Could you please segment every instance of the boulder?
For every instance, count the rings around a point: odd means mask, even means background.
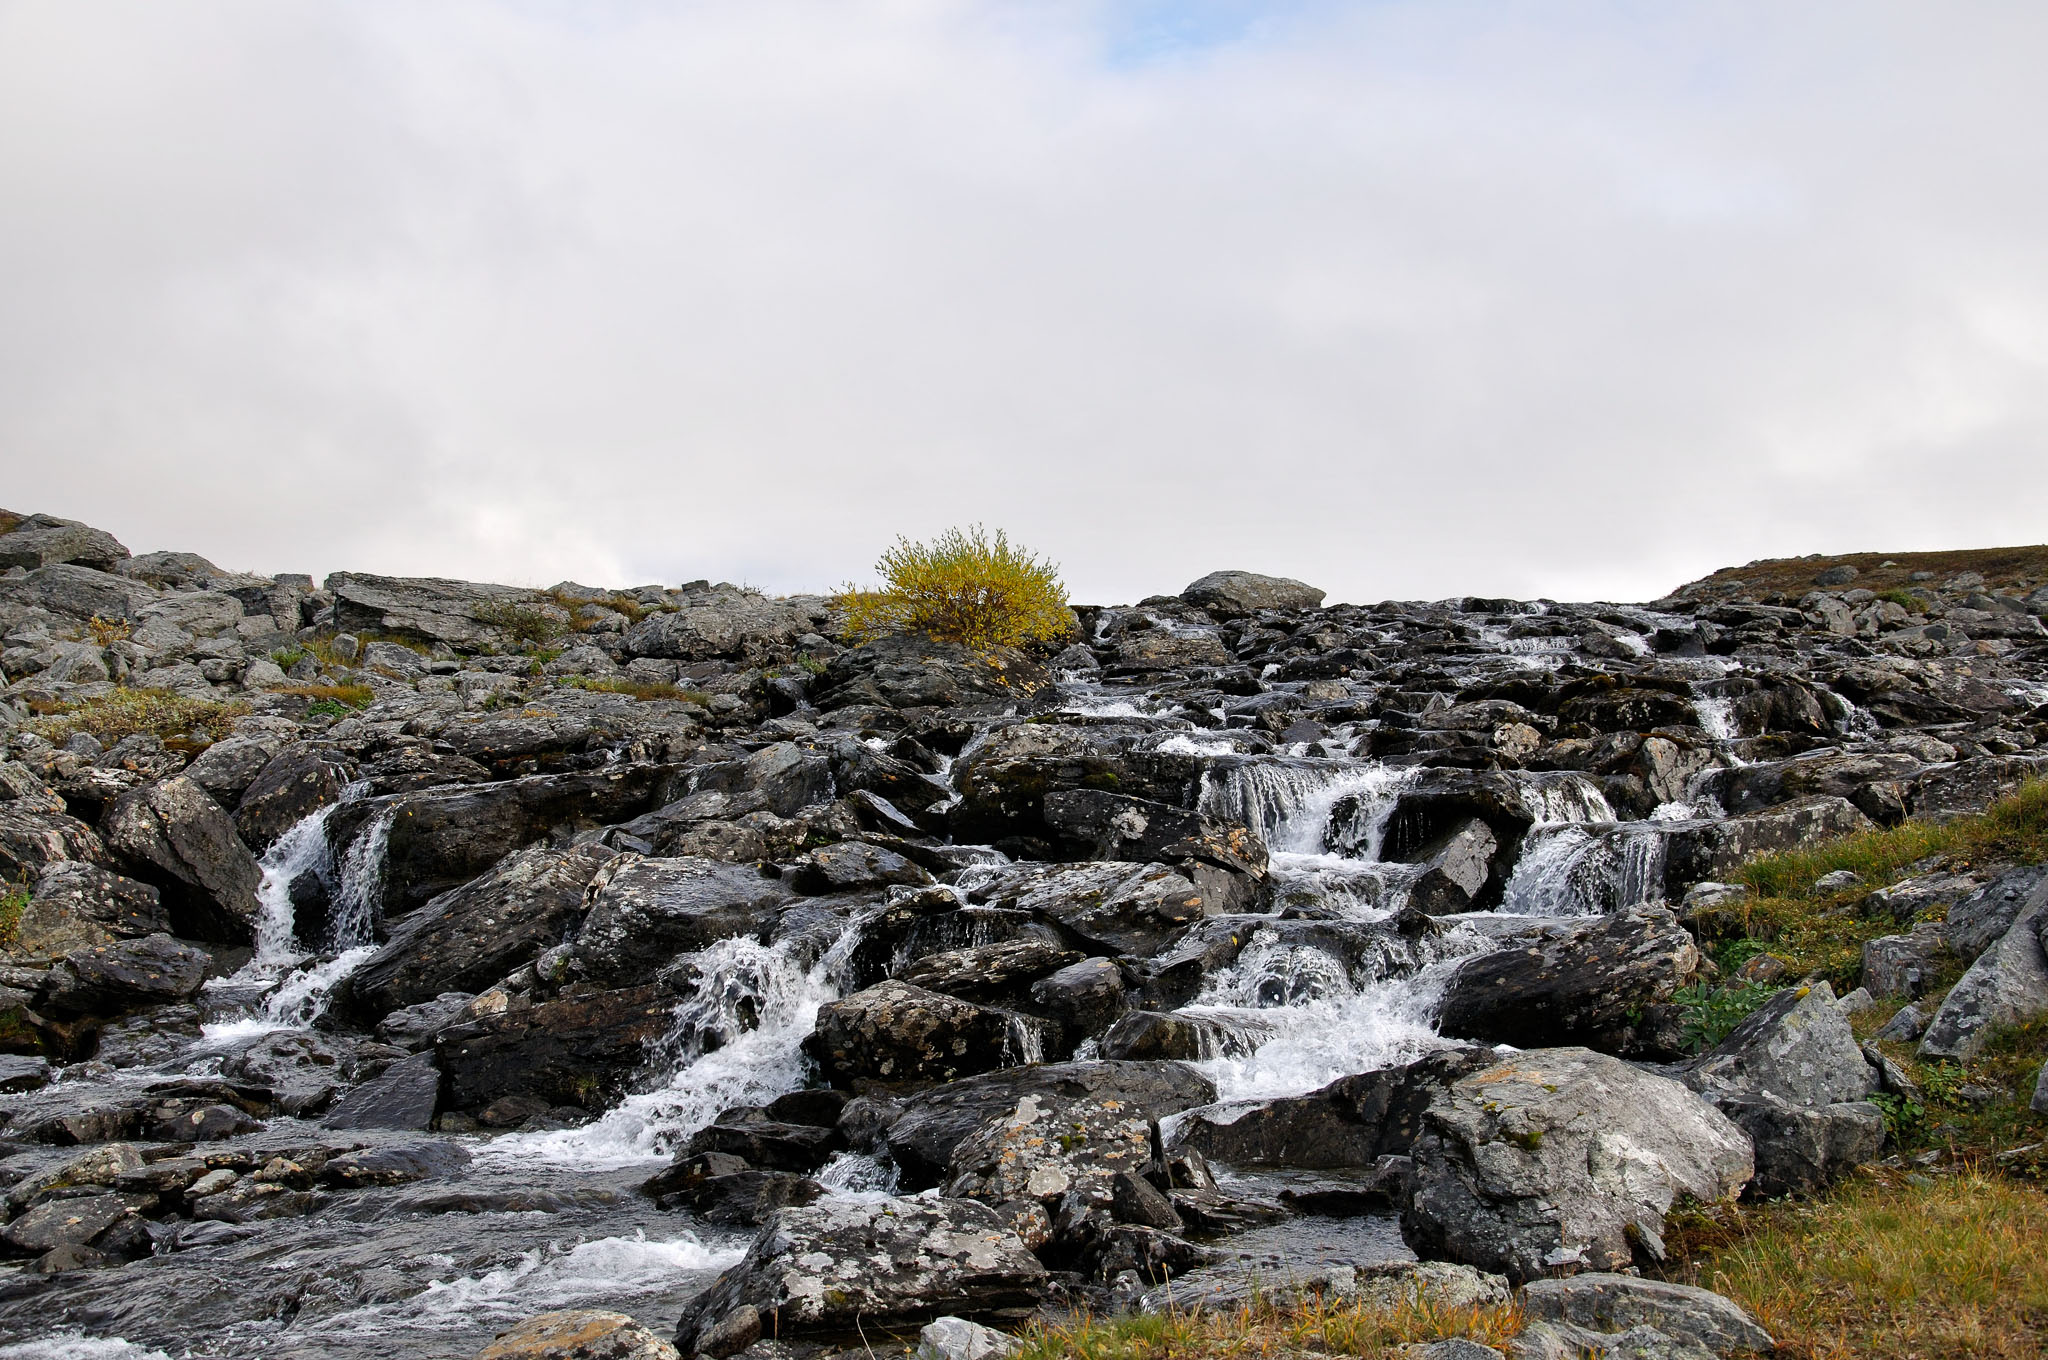
[[[2006,934],[2048,874],[2048,867],[2039,866],[2013,870],[1977,888],[1950,904],[1939,928],[1950,949],[1965,962],[1972,962]]]
[[[585,890],[617,852],[595,843],[564,849],[540,846],[513,852],[473,880],[436,898],[394,925],[385,945],[361,965],[351,979],[354,1008],[361,1014],[380,1017],[394,1010],[423,1003],[449,991],[482,991],[568,936],[584,914]]]
[[[781,880],[766,877],[752,865],[734,865],[699,857],[649,858],[621,854],[591,878],[588,891],[589,909],[572,947],[571,966],[577,975],[603,986],[632,986],[649,981],[679,954],[696,951],[724,938],[764,934],[792,894]]]
[[[1554,1274],[1625,1268],[1640,1254],[1652,1261],[1663,1258],[1663,1216],[1681,1199],[1712,1201],[1733,1197],[1753,1175],[1750,1141],[1727,1117],[1677,1082],[1580,1047],[1519,1053],[1455,1081],[1430,1103],[1413,1150],[1412,1198],[1402,1220],[1404,1235],[1418,1252],[1498,1271],[1519,1282]]]
[[[1125,987],[1121,972],[1113,960],[1097,957],[1066,966],[1032,984],[1030,995],[1034,1005],[1057,1021],[1070,1039],[1100,1034],[1126,1010]]]
[[[1028,1020],[1012,1012],[982,1006],[891,979],[819,1008],[816,1030],[804,1040],[804,1047],[831,1080],[944,1081],[1027,1060]]]
[[[346,1080],[354,1058],[350,1046],[328,1038],[318,1031],[281,1029],[240,1040],[220,1051],[218,1070],[223,1077],[269,1090],[278,1112],[295,1117],[308,1117],[326,1109]]]
[[[789,879],[796,891],[810,895],[871,890],[898,885],[923,885],[933,882],[930,874],[898,853],[871,844],[849,841],[821,847],[807,854],[794,865]]]
[[[1769,1096],[1797,1105],[1821,1105],[1862,1100],[1877,1089],[1877,1076],[1865,1058],[1827,982],[1779,991],[1743,1020],[1720,1044],[1685,1067],[1685,1083],[1709,1097]]]
[[[65,861],[106,862],[109,852],[90,826],[59,811],[24,806],[20,802],[0,803],[0,883],[36,882],[48,865]]]
[[[1220,619],[1238,618],[1266,610],[1297,611],[1319,609],[1326,593],[1297,580],[1234,570],[1211,572],[1187,586],[1179,596],[1183,601]]]
[[[161,933],[70,953],[46,975],[34,1002],[39,1012],[54,1018],[115,1016],[144,1007],[185,1000],[197,994],[204,980],[210,956]]]
[[[23,518],[0,537],[0,570],[19,567],[32,571],[48,565],[68,564],[106,572],[116,571],[131,553],[109,533],[78,522],[44,514],[33,514]]]
[[[1839,797],[1819,796],[1790,801],[1757,813],[1722,820],[1674,823],[1665,838],[1664,887],[1668,895],[1679,895],[1697,881],[1724,880],[1737,867],[1759,855],[1793,848],[1825,838],[1873,829],[1873,823],[1851,803]]]
[[[814,631],[809,611],[738,587],[723,585],[698,593],[696,600],[675,611],[649,614],[625,632],[625,649],[630,655],[698,662],[719,658],[746,658],[759,662],[788,658],[799,638]]]
[[[1155,1123],[1166,1116],[1215,1101],[1215,1086],[1192,1068],[1176,1062],[1103,1061],[1038,1065],[994,1071],[942,1085],[910,1096],[880,1134],[908,1190],[936,1186],[948,1174],[957,1146],[974,1130],[1014,1109],[1028,1095],[1046,1104],[1081,1101],[1098,1097],[1119,1100]]]
[[[107,1194],[76,1198],[55,1199],[33,1208],[0,1231],[0,1241],[15,1255],[40,1255],[60,1247],[86,1247],[134,1212],[119,1195]]]
[[[1565,1278],[1532,1280],[1516,1295],[1525,1316],[1532,1322],[1565,1324],[1600,1333],[1622,1333],[1638,1327],[1651,1327],[1669,1337],[1701,1348],[1715,1356],[1772,1351],[1774,1340],[1737,1303],[1702,1288],[1598,1271]]]
[[[1873,997],[1888,998],[1895,997],[1916,998],[1928,989],[1950,952],[1946,930],[1941,923],[1927,922],[1916,926],[1906,934],[1879,937],[1865,942],[1862,948],[1862,984]]]
[[[1760,1198],[1820,1193],[1856,1167],[1875,1161],[1882,1151],[1887,1129],[1879,1106],[1863,1100],[1801,1106],[1764,1093],[1751,1096],[1717,1097],[1714,1104],[1751,1138],[1755,1151],[1755,1173],[1747,1193]]]
[[[1035,913],[1058,924],[1066,933],[1093,948],[1122,956],[1151,957],[1173,944],[1190,923],[1226,910],[1223,904],[1214,904],[1183,872],[1167,866],[1105,861],[1075,864],[1015,863],[981,871],[964,883],[970,903]]]
[[[21,953],[48,958],[125,939],[170,931],[171,923],[155,888],[83,861],[60,861],[48,865],[38,879],[34,894],[19,919],[12,948]]]
[[[1115,1196],[1119,1176],[1142,1176],[1153,1161],[1154,1124],[1138,1106],[1111,1095],[1086,1095],[1074,1099],[1026,1094],[1012,1108],[985,1121],[954,1148],[943,1193],[996,1205],[1033,1199],[1051,1208],[1071,1196],[1108,1205]]]
[[[231,819],[197,782],[179,774],[134,789],[109,804],[101,819],[108,849],[136,876],[159,887],[176,932],[190,938],[234,944],[253,942],[259,905],[255,896],[263,871],[240,838]]]
[[[334,627],[350,634],[379,633],[472,650],[501,636],[498,627],[485,619],[501,616],[501,611],[533,607],[538,593],[524,588],[431,578],[397,578],[339,571],[328,576],[323,585],[332,598]]]
[[[1016,1338],[962,1318],[941,1317],[921,1328],[913,1360],[1002,1360],[1020,1347]]]
[[[234,808],[243,794],[286,744],[283,736],[259,731],[233,735],[214,743],[196,757],[182,773],[197,783],[224,808]]]
[[[1432,917],[1492,906],[1503,886],[1495,872],[1495,861],[1501,850],[1499,838],[1485,821],[1475,818],[1463,821],[1438,838],[1412,852],[1408,860],[1423,867],[1409,889],[1408,905]]]
[[[385,1144],[341,1154],[328,1160],[321,1170],[321,1179],[327,1184],[342,1188],[401,1185],[454,1175],[471,1162],[471,1152],[453,1141],[437,1139]]]
[[[663,987],[646,986],[572,996],[483,1015],[443,1031],[434,1047],[443,1076],[445,1107],[469,1112],[511,1095],[537,1096],[552,1106],[569,1105],[596,1111],[624,1096],[630,1078],[646,1059],[646,1046],[666,1034],[673,1023],[674,994]]]
[[[1980,1052],[1996,1025],[2023,1022],[2048,1011],[2048,960],[2040,937],[2042,921],[2048,920],[2048,877],[2044,877],[2030,894],[2003,935],[1978,956],[1932,1016],[1918,1050],[1921,1060],[1964,1060]]]
[[[1667,909],[1654,905],[1631,908],[1611,916],[1540,923],[1526,941],[1460,962],[1446,983],[1438,1028],[1447,1036],[1534,1047],[1569,1043],[1631,1054],[1652,1044],[1639,1025],[1645,1009],[1663,1002],[1697,973],[1703,960],[1691,936]]]
[[[921,637],[889,637],[838,653],[817,685],[814,701],[822,712],[860,705],[903,709],[991,703],[1014,704],[1050,682],[1044,672],[1021,653],[999,648],[985,656],[968,648]]]
[[[683,1352],[727,1356],[765,1336],[785,1338],[814,1333],[853,1333],[860,1326],[882,1330],[913,1326],[950,1313],[978,1316],[1036,1307],[1048,1294],[1046,1269],[988,1207],[970,1199],[833,1200],[779,1210],[765,1225],[742,1260],[685,1310],[676,1337]]]
[[[421,1052],[390,1065],[384,1072],[347,1092],[328,1111],[323,1123],[328,1128],[347,1130],[377,1129],[424,1130],[430,1127],[438,1106],[441,1078],[433,1052]]]
[[[284,748],[266,762],[241,792],[234,814],[236,829],[247,846],[258,854],[266,850],[296,824],[320,808],[339,801],[353,771],[337,758],[310,745],[298,744]]]
[[[473,1360],[679,1360],[675,1347],[624,1314],[602,1310],[578,1309],[541,1313],[500,1334],[477,1353]]]
[[[1027,995],[1032,982],[1082,960],[1082,955],[1043,935],[1024,935],[1012,939],[930,954],[909,963],[899,973],[900,980],[915,986],[978,1002],[1015,1002]]]

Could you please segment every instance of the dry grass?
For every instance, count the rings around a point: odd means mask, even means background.
[[[2048,545],[1919,553],[1858,553],[1833,556],[1768,560],[1720,570],[1680,589],[1687,592],[1737,581],[1743,583],[1744,594],[1754,598],[1777,596],[1793,601],[1818,588],[1813,578],[1830,567],[1848,565],[1858,568],[1859,576],[1847,586],[1881,592],[1904,589],[1921,584],[1938,587],[1957,574],[1973,571],[1983,577],[1988,589],[2030,587],[2048,580]],[[1933,572],[1933,579],[1924,583],[1912,582],[1911,575],[1918,571]]]
[[[1671,1239],[1684,1258],[1672,1276],[1721,1291],[1748,1307],[1780,1343],[1779,1354],[1809,1360],[2033,1360],[2048,1354],[2048,1196],[2039,1188],[1991,1174],[1966,1173],[1936,1177],[1883,1174],[1863,1177],[1819,1202],[1721,1209],[1715,1219],[1690,1222]]]
[[[47,714],[26,724],[31,731],[60,744],[76,732],[86,732],[107,747],[130,735],[150,734],[177,748],[201,748],[227,736],[235,719],[249,711],[246,703],[193,698],[165,690],[120,688],[108,694],[77,703],[50,706]]]
[[[1171,1357],[1242,1357],[1279,1356],[1308,1350],[1348,1356],[1381,1357],[1400,1345],[1465,1336],[1494,1346],[1521,1331],[1522,1317],[1517,1306],[1448,1308],[1417,1301],[1389,1310],[1328,1301],[1318,1294],[1298,1297],[1274,1295],[1230,1311],[1172,1312],[1104,1318],[1080,1317],[1065,1325],[1034,1324],[1021,1335],[1022,1345],[1014,1360],[1052,1360],[1073,1356],[1085,1360],[1167,1360]]]
[[[671,700],[695,703],[700,705],[708,703],[712,696],[706,692],[684,688],[668,682],[654,681],[635,681],[612,677],[567,676],[558,682],[567,687],[588,691],[626,695],[636,700]]]
[[[305,698],[309,700],[308,714],[327,712],[341,717],[345,711],[359,710],[370,705],[375,700],[375,693],[369,686],[358,684],[294,684],[272,688],[269,693]]]

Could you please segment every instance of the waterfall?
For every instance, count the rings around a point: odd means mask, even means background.
[[[1657,823],[1625,823],[1594,827],[1569,824],[1532,829],[1506,886],[1502,912],[1541,916],[1597,915],[1664,898],[1665,825]]]
[[[1273,852],[1312,856],[1328,854],[1333,820],[1340,820],[1354,858],[1377,860],[1386,825],[1401,792],[1414,780],[1417,771],[1373,762],[1272,760],[1247,762],[1204,773],[1200,809],[1221,821],[1242,824],[1256,831]]]

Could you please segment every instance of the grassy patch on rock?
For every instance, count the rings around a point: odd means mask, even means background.
[[[703,704],[708,703],[712,696],[706,692],[684,688],[669,682],[655,681],[638,681],[613,677],[568,676],[559,681],[562,685],[591,692],[622,694],[637,700],[672,700]]]
[[[1019,1337],[1023,1344],[1012,1360],[1167,1360],[1171,1357],[1279,1356],[1304,1352],[1373,1357],[1388,1355],[1394,1347],[1463,1336],[1494,1346],[1519,1333],[1524,1322],[1518,1306],[1438,1307],[1423,1299],[1389,1309],[1277,1292],[1231,1310],[1134,1314],[1105,1319],[1081,1316],[1065,1324],[1035,1324]]]
[[[165,690],[126,687],[72,704],[63,704],[26,724],[30,730],[60,745],[75,733],[85,732],[107,747],[136,734],[154,735],[173,748],[199,749],[227,736],[236,718],[250,711],[245,703],[196,698]]]

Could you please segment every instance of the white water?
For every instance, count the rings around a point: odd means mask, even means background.
[[[1663,898],[1664,841],[1662,827],[1641,822],[1592,827],[1565,825],[1532,828],[1503,893],[1502,912],[1540,916],[1596,915]]]
[[[165,1351],[155,1349],[146,1349],[124,1339],[95,1337],[69,1329],[53,1332],[36,1340],[0,1346],[0,1360],[171,1360]]]
[[[794,940],[766,946],[747,936],[722,940],[695,954],[691,966],[698,979],[695,995],[677,1006],[672,1031],[665,1041],[670,1073],[657,1087],[630,1096],[594,1122],[579,1128],[502,1137],[480,1155],[480,1161],[515,1164],[532,1159],[587,1165],[625,1165],[665,1157],[727,1107],[761,1104],[800,1086],[809,1069],[800,1045],[815,1025],[819,1007],[843,994],[847,960],[859,938],[860,920],[850,924],[830,950],[807,967]]]
[[[1248,1025],[1271,1026],[1272,1035],[1251,1051],[1210,1057],[1191,1064],[1215,1082],[1220,1100],[1304,1094],[1345,1076],[1405,1062],[1447,1044],[1435,1031],[1434,1018],[1441,999],[1442,973],[1404,980],[1373,983],[1354,990],[1346,980],[1323,998],[1291,1006],[1239,1011]],[[1205,1007],[1195,1013],[1228,1021],[1233,1008]]]
[[[1402,790],[1416,778],[1416,769],[1335,760],[1288,762],[1275,761],[1240,764],[1224,772],[1205,772],[1200,799],[1200,809],[1222,821],[1240,823],[1255,830],[1276,855],[1322,856],[1330,852],[1331,815],[1341,800],[1355,800],[1346,819],[1356,859],[1378,859],[1386,825]]]

